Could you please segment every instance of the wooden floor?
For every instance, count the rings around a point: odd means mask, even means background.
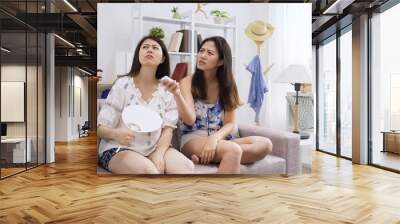
[[[321,153],[315,153],[312,174],[293,177],[252,176],[208,177],[200,176],[170,177],[96,176],[96,148],[95,137],[90,137],[67,144],[57,144],[56,153],[56,163],[34,169],[0,181],[0,223],[173,223],[374,223],[400,223],[400,175],[368,166],[352,165],[350,161],[340,159]]]
[[[21,172],[26,170],[26,168],[25,167],[21,168],[20,167],[16,168],[1,168],[1,176],[2,178],[5,177]]]
[[[27,170],[27,169],[31,169],[37,167],[37,165],[38,164],[34,163],[29,164],[28,162],[27,167],[25,167],[25,164],[18,164],[18,167],[11,167],[1,168],[0,173],[1,171],[1,178],[4,178]]]
[[[400,170],[400,154],[393,153],[389,152],[383,152],[376,150],[373,155],[373,159],[372,159],[374,164],[380,165],[382,166],[392,168],[390,169]]]

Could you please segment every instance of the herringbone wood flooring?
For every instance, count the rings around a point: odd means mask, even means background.
[[[0,181],[0,223],[172,223],[374,223],[400,223],[400,175],[367,166],[352,165],[350,161],[340,159],[320,153],[314,154],[313,170],[312,174],[293,177],[231,176],[227,177],[193,176],[178,177],[110,176],[96,176],[96,140],[93,136],[79,141],[56,145],[56,163],[40,167]]]

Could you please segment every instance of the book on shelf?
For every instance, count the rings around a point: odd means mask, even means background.
[[[187,75],[192,75],[192,63],[191,62],[187,62],[188,66],[187,73]]]
[[[169,45],[168,46],[168,51],[173,52],[179,52],[180,47],[182,42],[183,37],[183,33],[179,32],[174,32],[176,33],[172,34]]]
[[[185,77],[188,73],[188,63],[184,62],[180,62],[182,63],[177,63],[173,72],[171,76],[171,78],[177,81],[178,82]]]
[[[191,35],[191,31],[186,29],[182,29],[184,30],[180,30],[176,31],[183,34],[183,36],[182,40],[179,50],[179,52],[190,52],[190,47]]]
[[[196,44],[197,48],[195,51],[195,52],[199,52],[197,51],[199,50],[201,46],[200,46],[203,40],[201,34],[197,34],[197,46]]]
[[[183,29],[185,30],[179,30],[175,33],[172,35],[170,43],[168,47],[168,51],[175,52],[181,52],[190,53],[191,39],[191,30]],[[195,41],[194,48],[194,52],[198,53],[197,52],[200,47],[200,45],[203,40],[202,36],[195,31],[194,33]]]

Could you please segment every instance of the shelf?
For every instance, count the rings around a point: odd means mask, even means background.
[[[143,16],[143,20],[155,22],[171,23],[178,24],[191,24],[191,21],[189,20],[178,19],[168,18],[155,17],[149,16]]]
[[[189,52],[167,52],[171,55],[184,56],[191,56],[191,53]]]
[[[143,16],[143,20],[155,22],[171,23],[178,24],[191,24],[191,20],[180,19],[166,18],[157,17],[149,16]],[[222,29],[235,29],[235,26],[233,25],[227,24],[229,25],[223,24],[219,24],[200,22],[194,22],[195,26],[207,28]]]
[[[194,25],[200,27],[206,28],[221,29],[235,29],[235,26],[231,25],[219,24],[207,23],[199,22],[195,22]]]
[[[236,56],[232,55],[232,58],[236,58]],[[194,53],[194,56],[197,56],[197,53]]]
[[[133,17],[138,20],[140,28],[140,35],[142,35],[146,26],[142,23],[147,22],[151,22],[156,24],[161,27],[169,24],[173,26],[180,26],[179,30],[184,29],[190,30],[190,34],[192,34],[194,30],[199,29],[203,29],[205,30],[210,29],[211,32],[218,33],[223,33],[224,38],[232,38],[231,46],[232,52],[232,61],[236,67],[237,65],[237,57],[234,56],[236,51],[237,36],[236,21],[236,17],[232,17],[223,24],[214,24],[212,20],[206,21],[198,20],[194,17],[194,13],[193,9],[180,13],[182,16],[186,16],[182,19],[175,19],[166,15],[168,14],[161,15],[153,13],[151,10],[145,12],[148,14],[145,14],[141,11],[136,14],[140,16]],[[169,51],[168,53],[170,57],[178,60],[188,60],[192,64],[196,63],[197,52],[178,52]],[[191,47],[191,51],[194,50],[197,43],[197,35],[190,35],[189,45],[195,44]],[[171,30],[168,26],[168,35],[170,35]],[[194,66],[190,69],[193,70]]]

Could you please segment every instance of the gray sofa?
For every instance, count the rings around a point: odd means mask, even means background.
[[[239,125],[239,135],[242,137],[255,135],[268,137],[273,142],[273,152],[265,157],[263,159],[251,164],[241,165],[241,174],[271,175],[283,175],[288,176],[300,174],[301,165],[299,147],[299,139],[298,135],[288,132],[280,131],[272,129],[253,126],[245,125]],[[195,174],[215,174],[219,165],[215,164],[204,165],[198,164],[195,167]],[[174,135],[173,146],[178,149],[179,144],[177,135]],[[97,167],[98,174],[106,174],[109,173],[100,167]]]
[[[288,132],[275,130],[273,129],[248,125],[239,125],[239,137],[254,136],[264,136],[269,138],[273,144],[273,152],[265,157],[261,160],[251,164],[241,165],[241,174],[276,174],[274,175],[280,174],[288,176],[295,175],[300,173],[301,166],[299,146],[300,142],[299,135]],[[218,164],[211,164],[205,165],[197,164],[195,167],[195,174],[212,174],[217,172]],[[175,148],[179,148],[179,136],[175,134],[172,143]]]
[[[251,164],[241,165],[241,174],[251,174],[264,175],[268,174],[273,175],[283,175],[288,176],[300,174],[301,169],[300,140],[298,135],[290,132],[283,131],[267,128],[248,125],[239,125],[239,137],[254,136],[263,136],[267,137],[272,141],[273,147],[273,152],[265,157],[261,160]],[[195,167],[195,174],[213,174],[217,172],[217,164],[202,165],[198,164]],[[180,131],[175,131],[172,141],[172,145],[176,148],[180,148],[179,143],[180,136],[176,134]],[[109,173],[100,167],[97,167],[98,174],[105,174]],[[102,102],[100,104],[100,108]]]

